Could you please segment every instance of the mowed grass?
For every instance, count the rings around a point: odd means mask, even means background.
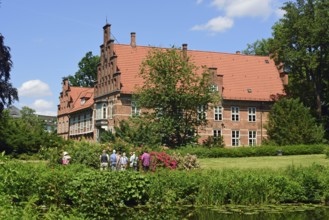
[[[313,164],[318,164],[323,165],[329,167],[329,161],[324,154],[316,154],[312,155],[304,155],[282,156],[273,156],[253,157],[231,158],[202,158],[198,159],[202,169],[212,169],[217,170],[234,168],[245,169],[262,169],[266,168],[273,169],[278,169],[285,168],[292,165],[297,167],[302,166],[309,166]]]

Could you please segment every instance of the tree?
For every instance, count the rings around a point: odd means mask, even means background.
[[[69,75],[68,78],[69,82],[71,86],[88,87],[93,87],[94,85],[94,81],[97,80],[97,68],[100,61],[100,60],[99,56],[93,56],[92,52],[87,52],[86,54],[81,60],[78,65],[80,69],[76,72],[74,76]]]
[[[137,117],[133,117],[127,120],[123,120],[119,122],[119,126],[115,127],[115,137],[119,138],[124,141],[132,144],[135,146],[139,146],[144,145],[153,146],[155,147],[160,145],[161,143],[161,139],[157,132],[157,129],[154,123],[151,122],[151,121],[144,117],[144,118]]]
[[[56,134],[45,131],[43,122],[34,114],[35,112],[34,110],[27,107],[23,107],[22,112],[21,110],[22,116],[21,118],[10,118],[8,111],[4,111],[0,118],[0,152],[4,151],[8,154],[9,153],[17,155],[25,153],[36,153],[43,147],[55,147],[59,145],[62,140]]]
[[[273,26],[273,39],[270,40],[270,45],[273,57],[278,65],[283,63],[285,69],[289,74],[289,85],[286,92],[293,97],[300,97],[304,104],[311,107],[319,119],[329,112],[323,112],[322,109],[328,109],[329,103],[329,18],[328,14],[329,8],[329,0],[299,0],[295,3],[291,2],[286,3],[282,9],[286,12],[284,16],[278,23]]]
[[[253,43],[251,44],[247,44],[247,49],[243,50],[242,53],[248,55],[254,55],[265,56],[269,56],[270,52],[269,51],[269,39],[263,39],[261,40],[257,40]]]
[[[155,49],[151,50],[145,60],[142,62],[140,74],[144,81],[143,85],[134,97],[139,107],[146,109],[142,117],[146,118],[156,125],[157,129],[157,133],[162,139],[162,144],[166,144],[167,146],[174,147],[185,145],[195,140],[195,131],[198,126],[206,125],[207,121],[206,118],[202,116],[207,106],[219,100],[218,92],[214,91],[211,85],[211,75],[205,66],[201,74],[197,74],[198,68],[183,54],[176,48],[170,49]]]
[[[269,114],[269,120],[266,126],[269,141],[279,145],[309,144],[322,143],[324,135],[324,130],[322,126],[318,126],[314,117],[310,114],[310,110],[301,103],[299,99],[282,98],[274,104]]]
[[[10,52],[10,48],[4,45],[4,38],[0,32],[0,114],[1,114],[5,106],[11,105],[13,101],[18,100],[18,98],[17,89],[13,87],[11,83],[10,82],[10,73],[12,66],[12,64]]]

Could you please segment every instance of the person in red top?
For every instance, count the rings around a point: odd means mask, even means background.
[[[150,155],[146,149],[141,157],[143,169],[144,171],[148,171],[149,170],[150,162]]]

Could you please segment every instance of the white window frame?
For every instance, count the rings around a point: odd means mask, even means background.
[[[109,104],[109,119],[113,119],[113,101],[110,101]]]
[[[214,138],[221,137],[222,136],[222,132],[221,129],[213,129],[213,136]]]
[[[102,113],[102,104],[98,103],[96,106],[96,120],[101,119]]]
[[[215,106],[214,109],[214,120],[217,121],[222,121],[223,119],[223,108],[220,106]]]
[[[234,147],[236,147],[240,146],[240,131],[238,130],[232,130],[231,134],[232,136],[231,141],[232,143],[230,144]]]
[[[232,106],[231,109],[231,120],[234,121],[240,121],[239,110],[240,112],[239,107],[233,106]]]
[[[102,116],[101,114],[102,118],[103,119],[107,119],[107,105],[108,104],[104,103],[102,105]]]
[[[248,107],[248,121],[251,122],[256,122],[256,107]]]
[[[256,146],[257,144],[257,134],[256,130],[249,130],[248,133],[248,145],[251,146]]]
[[[210,86],[212,92],[214,92],[218,91],[218,85],[214,84],[212,86],[211,84],[211,88]]]
[[[137,105],[136,102],[132,101],[131,104],[131,116],[135,117],[133,116],[139,116],[140,114],[140,110]]]
[[[205,105],[200,105],[199,107],[198,105],[197,112],[197,119],[200,120],[207,119],[207,106]]]

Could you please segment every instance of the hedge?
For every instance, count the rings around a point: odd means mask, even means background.
[[[196,147],[190,146],[174,150],[169,150],[169,154],[174,152],[183,154],[181,155],[191,154],[195,155],[199,158],[209,158],[232,157],[241,157],[264,156],[276,156],[281,151],[283,155],[296,155],[317,154],[321,154],[325,153],[328,148],[329,150],[329,145],[290,145],[288,146],[268,146],[246,147],[222,148],[212,148]]]

